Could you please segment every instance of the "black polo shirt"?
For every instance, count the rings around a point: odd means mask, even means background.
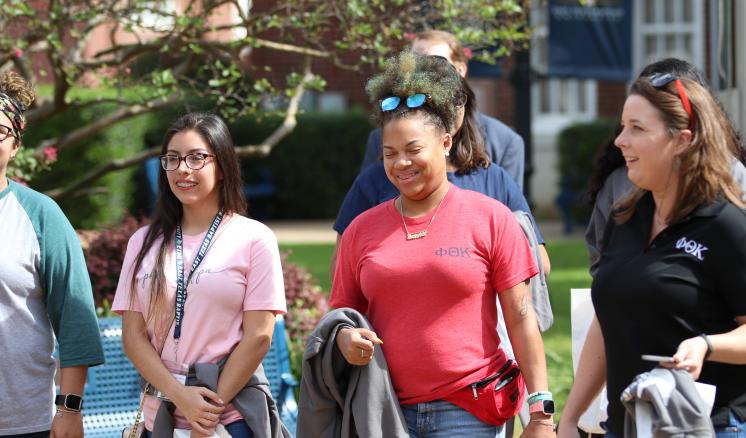
[[[639,201],[634,214],[628,222],[618,225],[610,220],[605,236],[598,272],[592,284],[592,298],[603,334],[607,362],[608,426],[615,435],[623,436],[624,410],[619,397],[637,374],[653,369],[658,364],[641,360],[641,354],[673,355],[682,340],[702,334],[715,334],[729,332],[738,326],[733,317],[746,315],[746,213],[731,203],[720,201],[698,208],[689,216],[667,228],[648,245],[654,209],[652,196],[649,192]],[[712,418],[715,425],[726,424],[729,409],[733,409],[742,419],[746,419],[746,367],[705,361],[699,381],[717,386],[717,393]]]

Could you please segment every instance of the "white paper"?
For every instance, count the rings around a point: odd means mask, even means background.
[[[571,289],[571,320],[572,342],[573,373],[576,373],[580,356],[586,336],[595,313],[591,299],[591,289]],[[591,403],[589,407],[580,417],[578,425],[580,429],[590,433],[595,433],[604,434],[605,432],[600,423],[607,420],[607,406],[608,404],[605,386],[597,398]],[[583,378],[577,376],[576,379]]]

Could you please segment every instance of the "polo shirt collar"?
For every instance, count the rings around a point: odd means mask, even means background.
[[[712,217],[717,216],[726,205],[727,201],[721,197],[710,203],[698,206],[695,210],[678,222],[685,222],[693,218],[706,217]],[[649,190],[638,202],[637,208],[642,218],[646,221],[652,221],[655,205],[652,194]]]

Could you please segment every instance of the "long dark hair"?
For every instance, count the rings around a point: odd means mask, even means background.
[[[214,114],[193,112],[183,115],[174,122],[166,132],[161,149],[162,154],[166,153],[170,142],[175,134],[185,131],[195,131],[209,146],[222,177],[219,189],[219,207],[227,214],[244,214],[248,208],[242,189],[242,183],[238,159],[234,149],[234,145],[227,126],[221,118]],[[161,168],[159,172],[159,196],[152,220],[134,263],[130,285],[131,292],[130,299],[134,300],[136,287],[136,274],[140,268],[145,257],[158,238],[162,237],[156,260],[151,273],[151,296],[149,306],[149,321],[154,320],[153,315],[160,309],[165,309],[164,295],[165,285],[164,263],[167,251],[174,239],[176,227],[183,214],[182,205],[170,189],[165,170]]]
[[[466,97],[466,102],[464,108],[464,118],[461,128],[454,134],[453,138],[452,147],[448,158],[450,163],[455,167],[457,173],[467,173],[479,167],[487,168],[490,164],[490,160],[485,150],[485,143],[479,127],[480,126],[476,118],[476,96],[466,80],[462,78],[462,90]]]
[[[620,149],[616,146],[614,142],[617,136],[622,132],[622,126],[617,124],[612,135],[601,147],[594,158],[594,168],[588,186],[587,195],[587,199],[590,205],[593,206],[600,191],[609,175],[618,168],[626,164]]]

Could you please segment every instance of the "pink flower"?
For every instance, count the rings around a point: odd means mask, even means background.
[[[473,53],[471,49],[467,47],[464,47],[463,52],[467,59],[471,59],[473,57]]]
[[[412,40],[416,39],[416,34],[414,33],[408,32],[403,34],[404,39],[408,40]]]
[[[126,67],[124,71],[126,75],[130,75],[131,73],[131,69],[130,67]]]
[[[19,48],[16,48],[14,52],[16,58],[21,58],[23,55],[23,50]]]
[[[43,148],[43,152],[46,162],[50,164],[55,162],[57,159],[57,149],[54,147],[49,147]]]
[[[25,186],[29,186],[28,185],[21,177],[16,177],[18,176],[11,178],[17,183]]]

